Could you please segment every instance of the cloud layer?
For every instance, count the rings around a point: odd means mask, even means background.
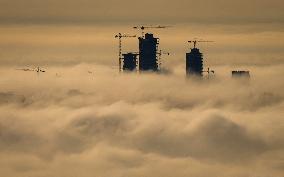
[[[225,77],[220,74],[210,80],[198,81],[184,78],[179,68],[169,75],[141,74],[128,74],[118,75],[115,70],[105,66],[82,64],[74,67],[48,68],[47,73],[40,75],[18,71],[8,68],[1,68],[0,121],[0,174],[6,176],[26,176],[33,177],[58,176],[63,177],[78,176],[82,177],[97,176],[103,177],[114,176],[176,176],[180,177],[189,176],[245,176],[271,176],[280,177],[283,173],[283,105],[284,96],[282,91],[283,83],[279,75],[283,74],[283,66],[250,67],[253,75],[251,81],[233,80],[228,76],[230,69],[226,66],[219,66],[216,70],[220,73],[226,73]],[[86,70],[92,70],[94,74],[89,74]]]

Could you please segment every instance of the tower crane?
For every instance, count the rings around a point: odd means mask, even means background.
[[[169,57],[170,53],[169,52],[165,52],[161,50],[160,49],[158,53],[157,51],[158,57],[158,63],[159,69],[161,69],[162,61],[160,60],[162,60],[161,56],[164,55],[168,55]]]
[[[201,72],[209,73],[207,74],[213,73],[214,75],[215,71],[210,69],[211,68],[207,68],[207,70]]]
[[[122,53],[122,38],[125,38],[136,37],[136,35],[130,35],[118,33],[115,37],[116,38],[118,38],[119,42],[119,72],[121,72],[121,67]]]
[[[211,68],[207,68],[207,70],[201,72],[209,74],[208,75],[208,80],[210,77],[210,73],[215,74],[215,71],[210,69]]]
[[[172,26],[163,26],[159,25],[157,26],[135,26],[132,28],[136,29],[141,30],[142,34],[142,37],[144,37],[144,30],[147,29],[155,29],[153,28],[160,29],[164,29]]]
[[[197,44],[197,43],[204,42],[213,42],[215,41],[210,41],[196,40],[192,40],[187,42],[192,43],[193,43],[194,47],[195,49]]]
[[[29,71],[34,71],[38,73],[42,72],[44,72],[42,73],[47,72],[41,68],[39,66],[33,69],[27,68],[22,68],[24,69],[20,68],[22,69],[17,69],[15,70]]]

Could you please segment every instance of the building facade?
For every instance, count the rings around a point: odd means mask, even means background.
[[[159,39],[154,37],[153,34],[146,33],[145,36],[146,37],[140,37],[139,40],[139,70],[142,71],[157,71],[159,70],[159,66],[157,54],[158,49]]]

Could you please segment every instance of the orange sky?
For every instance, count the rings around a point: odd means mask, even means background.
[[[175,1],[169,0],[146,0],[142,1],[134,0],[84,0],[46,0],[42,1],[34,0],[1,0],[0,13],[1,23],[39,23],[43,24],[48,23],[87,23],[91,24],[106,23],[140,23],[144,22],[173,23],[188,23],[192,22],[201,23],[259,23],[263,22],[270,23],[283,23],[284,12],[283,11],[283,1],[279,0],[241,0],[237,1],[233,0],[201,0],[197,1],[193,0],[179,0]]]
[[[170,25],[174,27],[164,30],[152,30],[161,40],[161,48],[172,53],[170,57],[165,58],[165,66],[170,68],[173,63],[183,64],[185,54],[189,49],[189,45],[185,42],[196,37],[203,39],[217,41],[213,44],[204,44],[200,46],[206,55],[206,61],[211,65],[218,64],[258,65],[283,63],[283,28],[284,13],[282,9],[284,1],[278,0],[256,0],[244,1],[211,0],[193,1],[189,0],[167,1],[157,0],[135,1],[125,0],[121,1],[109,0],[98,0],[94,1],[88,0],[62,0],[58,1],[52,0],[39,1],[35,0],[0,0],[0,65],[68,65],[86,62],[117,65],[117,42],[113,37],[118,32],[134,34],[139,34],[138,31],[133,30],[132,26],[140,24],[153,24]],[[137,51],[137,40],[132,39],[124,41],[124,52]]]

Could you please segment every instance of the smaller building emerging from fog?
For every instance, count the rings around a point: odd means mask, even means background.
[[[130,53],[126,53],[128,54],[123,54],[123,70],[126,71],[132,71],[136,70],[137,64],[137,55],[139,54]]]
[[[250,78],[250,72],[248,71],[232,71],[232,77],[237,78]]]
[[[203,76],[203,55],[200,51],[200,50],[196,48],[192,48],[190,53],[186,53],[186,73],[188,76],[191,75],[199,76]]]

